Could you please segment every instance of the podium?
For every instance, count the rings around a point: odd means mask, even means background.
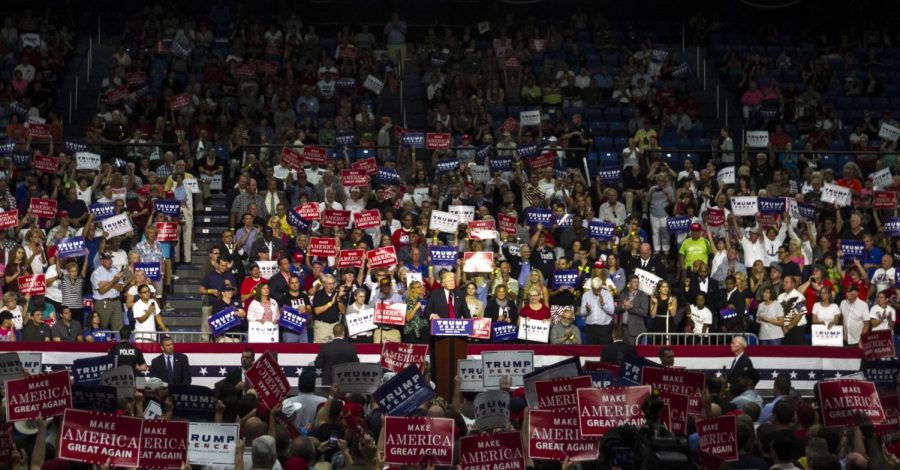
[[[467,339],[472,333],[472,327],[473,323],[471,319],[441,319],[431,321],[431,335],[433,347],[431,375],[435,382],[437,393],[448,401],[452,400],[458,360],[467,358]]]

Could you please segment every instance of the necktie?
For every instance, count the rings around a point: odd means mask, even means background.
[[[731,366],[731,370],[733,370],[736,364],[737,357],[735,357],[732,362]]]
[[[646,268],[647,267],[647,263],[648,261],[646,260],[642,260],[642,268]]]
[[[174,371],[172,363],[172,357],[170,356],[166,356],[167,362],[167,366],[170,384],[171,384],[174,378]]]
[[[453,297],[452,292],[448,292],[448,317],[451,319],[456,319],[456,316],[453,301]]]

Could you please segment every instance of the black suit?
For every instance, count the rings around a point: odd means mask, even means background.
[[[735,361],[728,373],[728,382],[732,388],[736,388],[737,384],[738,378],[749,372],[755,376],[756,372],[753,364],[750,358],[743,352]]]
[[[718,282],[707,275],[707,287],[706,292],[703,292],[700,287],[700,279],[696,276],[692,276],[687,294],[687,299],[688,303],[693,304],[695,303],[697,294],[704,293],[706,300],[706,305],[714,315],[718,310],[721,292],[720,291]]]
[[[277,301],[281,306],[285,305],[285,300],[288,295],[289,287],[289,281],[284,278],[283,273],[279,270],[270,278],[268,283],[271,297]]]
[[[643,267],[643,261],[639,256],[637,257],[631,258],[629,265],[627,268],[627,273],[629,276],[634,274],[635,270],[639,268],[666,279],[667,275],[665,267],[660,259],[652,255],[647,261],[647,266]]]
[[[315,360],[315,367],[322,370],[322,385],[332,385],[333,376],[333,366],[347,363],[360,362],[355,347],[345,339],[336,339],[330,342],[321,344],[320,351]]]
[[[619,340],[613,342],[613,343],[604,347],[601,354],[601,361],[621,363],[624,357],[631,355],[637,356],[638,355],[636,347],[627,343],[623,340]]]
[[[168,371],[164,354],[161,354],[152,360],[149,370],[149,375],[160,379],[165,382],[170,386],[175,386],[190,385],[192,380],[188,358],[185,354],[175,352],[172,361],[173,371],[171,377]]]
[[[728,308],[729,305],[733,305],[736,314],[733,318],[725,320],[721,319],[717,312],[714,312],[714,318],[713,327],[715,327],[718,321],[719,330],[730,333],[744,333],[744,320],[746,307],[744,294],[740,291],[736,289],[729,296],[728,292],[724,294],[724,299],[719,306],[722,308]]]
[[[449,318],[447,296],[445,289],[442,287],[430,292],[425,311],[425,318],[428,319],[433,313],[442,318]],[[471,318],[468,309],[463,293],[457,289],[452,291],[455,316],[457,318]]]

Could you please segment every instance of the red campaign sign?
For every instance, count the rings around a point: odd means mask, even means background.
[[[515,235],[517,230],[516,228],[517,224],[517,217],[504,214],[498,214],[498,218],[499,232],[509,235]]]
[[[719,457],[711,455],[706,453],[700,452],[700,461],[699,470],[720,470],[722,466],[725,462],[725,460]]]
[[[708,226],[715,227],[722,226],[725,222],[725,214],[724,209],[716,208],[711,208],[707,210],[707,218],[706,222]]]
[[[37,172],[53,174],[57,173],[59,160],[57,157],[46,155],[34,155],[33,168]]]
[[[57,202],[56,200],[41,198],[31,198],[30,205],[30,211],[37,217],[51,219],[56,216],[57,208]]]
[[[509,57],[504,60],[504,67],[508,69],[517,69],[521,68],[521,62],[519,58],[517,57]]]
[[[424,373],[424,362],[428,352],[429,346],[426,344],[410,344],[391,341],[383,343],[381,353],[381,366],[391,372],[398,373],[411,364],[417,365],[420,371]]]
[[[893,433],[900,429],[900,402],[897,395],[881,395],[880,400],[885,413],[885,419],[884,423],[875,427],[876,435],[881,436]]]
[[[891,191],[876,191],[874,196],[873,203],[873,207],[877,209],[884,209],[891,210],[896,207],[896,193]]]
[[[857,412],[867,415],[875,425],[883,424],[885,420],[885,413],[874,385],[872,382],[866,381],[842,379],[844,380],[827,380],[816,383],[823,424],[827,427],[855,426]]]
[[[594,388],[587,387],[577,389],[577,411],[578,427],[581,436],[590,437],[602,437],[608,430],[618,426],[628,424],[638,426],[644,425],[644,415],[641,407],[646,398],[650,396],[651,388],[646,386]]]
[[[607,372],[611,373],[613,377],[617,377],[619,370],[621,366],[617,363],[613,362],[597,361],[585,361],[584,365],[582,366],[582,370],[587,373],[588,372]]]
[[[377,160],[373,157],[351,163],[351,168],[355,170],[362,170],[369,176],[375,175],[377,172]]]
[[[464,272],[481,273],[489,273],[494,271],[494,252],[464,252]]]
[[[863,351],[864,360],[875,360],[883,358],[891,358],[896,357],[895,345],[893,339],[892,330],[879,330],[866,333],[861,336],[860,341]]]
[[[337,241],[333,238],[311,237],[309,247],[309,255],[313,256],[328,257],[337,255]]]
[[[108,100],[112,105],[126,99],[129,93],[125,86],[119,86],[106,92]]]
[[[583,438],[579,430],[579,416],[575,413],[561,413],[557,411],[541,410],[528,410],[529,415],[528,434],[528,458],[559,461],[563,461],[567,458],[576,461],[596,460],[599,456],[600,438]]]
[[[245,79],[251,79],[255,77],[256,72],[254,64],[235,64],[234,69],[234,73],[235,77]]]
[[[357,51],[355,47],[344,45],[342,45],[337,48],[337,54],[340,59],[344,59],[355,60],[357,56]]]
[[[578,408],[577,395],[577,390],[581,388],[589,388],[593,386],[591,377],[587,376],[578,376],[576,377],[568,377],[539,381],[534,382],[535,391],[538,401],[537,409],[546,410],[552,410],[570,413],[576,412]]]
[[[660,398],[664,405],[661,415],[665,419],[664,423],[667,429],[674,434],[683,435],[687,435],[687,421],[688,413],[686,412],[690,399],[686,395],[668,392],[660,392]]]
[[[14,424],[11,422],[0,424],[0,464],[7,464],[10,462],[12,453],[15,447],[14,436],[13,429],[14,431]]]
[[[304,158],[303,154],[296,150],[288,147],[283,147],[281,154],[281,163],[284,167],[296,170],[300,170],[303,164]]]
[[[430,133],[426,133],[426,150],[444,150],[449,149],[451,141],[451,135],[448,133],[432,133],[428,132]]]
[[[18,279],[18,287],[20,295],[30,295],[35,296],[40,295],[44,295],[46,290],[45,276],[43,273],[38,275],[34,275],[20,276]]]
[[[356,187],[369,186],[369,176],[364,170],[345,169],[341,171],[341,179],[342,185],[349,188]]]
[[[365,229],[373,228],[380,225],[381,221],[381,214],[379,209],[373,209],[353,214],[354,224],[354,228]]]
[[[319,203],[311,202],[309,203],[305,203],[300,205],[294,209],[296,213],[300,215],[304,220],[309,221],[316,220],[320,219]]]
[[[482,239],[482,236],[492,232],[496,231],[494,220],[472,220],[467,223],[468,232],[470,236],[470,239],[477,240]],[[484,239],[489,239],[494,237],[486,236]]]
[[[490,340],[492,333],[492,323],[490,318],[476,318],[472,320],[473,324],[473,333],[468,337],[475,339],[479,339]]]
[[[713,418],[698,420],[696,423],[700,451],[723,459],[726,461],[734,461],[739,459],[736,432],[736,415],[725,415]]]
[[[278,68],[278,63],[274,61],[259,61],[255,63],[257,68],[263,75],[276,75]]]
[[[518,123],[515,119],[510,117],[505,120],[498,129],[498,133],[502,135],[502,134],[507,132],[511,133],[515,132],[518,127]]]
[[[191,101],[191,95],[188,93],[184,93],[170,97],[168,101],[170,109],[174,111],[177,111],[189,105]]]
[[[380,324],[402,326],[405,324],[406,307],[406,303],[398,303],[390,304],[382,302],[378,302],[375,307],[374,316],[374,323]]]
[[[449,466],[453,464],[455,433],[455,420],[448,418],[413,417],[403,417],[387,416],[385,420],[384,450],[385,454],[385,463],[390,465],[437,466]]]
[[[189,422],[182,421],[144,420],[141,438],[140,468],[149,469],[181,469],[181,463],[187,460],[187,449]]]
[[[111,467],[138,467],[143,419],[121,415],[80,410],[70,408],[65,410],[60,433],[61,437],[59,455],[61,459],[92,464],[103,465],[109,458]]]
[[[346,227],[349,225],[351,212],[346,210],[342,210],[326,209],[322,216],[322,225],[325,227]]]
[[[550,167],[553,165],[553,161],[555,157],[553,153],[549,152],[545,152],[538,157],[532,158],[529,163],[532,169],[542,169]]]
[[[157,237],[158,241],[163,242],[176,242],[178,239],[178,222],[156,222]]]
[[[143,86],[146,82],[146,75],[142,72],[133,72],[127,74],[126,79],[126,83],[128,87],[138,87]]]
[[[372,269],[392,266],[398,263],[395,249],[392,245],[387,247],[383,247],[368,251],[366,255],[369,269]]]
[[[50,127],[48,124],[28,123],[28,136],[34,141],[46,141],[50,140]]]
[[[17,227],[19,222],[18,217],[18,212],[14,209],[12,210],[0,212],[0,230],[5,230],[11,228]]]
[[[502,468],[506,470],[525,470],[524,452],[522,447],[521,436],[518,432],[505,432],[494,434],[480,434],[467,436],[460,439],[459,470],[477,470]]]
[[[256,391],[258,397],[261,403],[270,409],[274,408],[287,394],[290,389],[290,386],[286,378],[283,370],[274,357],[268,349],[246,372],[246,377]]]
[[[686,395],[690,398],[688,409],[688,414],[700,414],[702,410],[701,401],[702,392],[705,386],[705,375],[701,372],[693,372],[686,369],[645,367],[642,374],[642,385],[650,385],[654,388],[658,388],[663,393],[674,393]]]
[[[543,51],[546,47],[546,39],[538,39],[534,38],[529,40],[529,47],[533,52],[539,52]]]
[[[321,165],[325,165],[327,162],[327,153],[326,149],[319,147],[314,147],[308,146],[304,147],[303,156],[304,161],[310,164]]]
[[[26,377],[21,379],[10,380],[6,381],[6,415],[8,421],[22,421],[34,419],[40,414],[46,418],[63,414],[66,408],[72,407],[71,388],[68,370],[54,372]]]
[[[340,250],[337,264],[339,269],[350,268],[361,268],[363,265],[363,261],[365,254],[365,250],[361,249],[349,249],[347,250]]]

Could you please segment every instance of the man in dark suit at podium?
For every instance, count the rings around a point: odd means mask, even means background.
[[[430,320],[441,318],[470,318],[470,314],[463,293],[456,289],[456,278],[454,273],[450,271],[442,271],[440,275],[440,281],[442,288],[434,290],[430,292],[424,315]]]
[[[730,346],[732,354],[735,356],[727,375],[727,380],[732,388],[737,388],[739,377],[745,374],[756,374],[754,366],[750,358],[745,353],[748,344],[745,337],[741,336],[734,336]]]
[[[333,328],[333,341],[321,345],[320,351],[315,360],[315,367],[322,370],[322,385],[328,386],[332,384],[333,378],[333,367],[337,365],[349,363],[359,362],[355,346],[346,339],[346,327],[341,323],[336,323]]]
[[[190,385],[192,380],[188,358],[185,354],[174,352],[174,340],[170,337],[164,337],[160,342],[162,353],[152,360],[149,371],[149,375],[160,379],[167,383],[169,387],[173,386]]]

